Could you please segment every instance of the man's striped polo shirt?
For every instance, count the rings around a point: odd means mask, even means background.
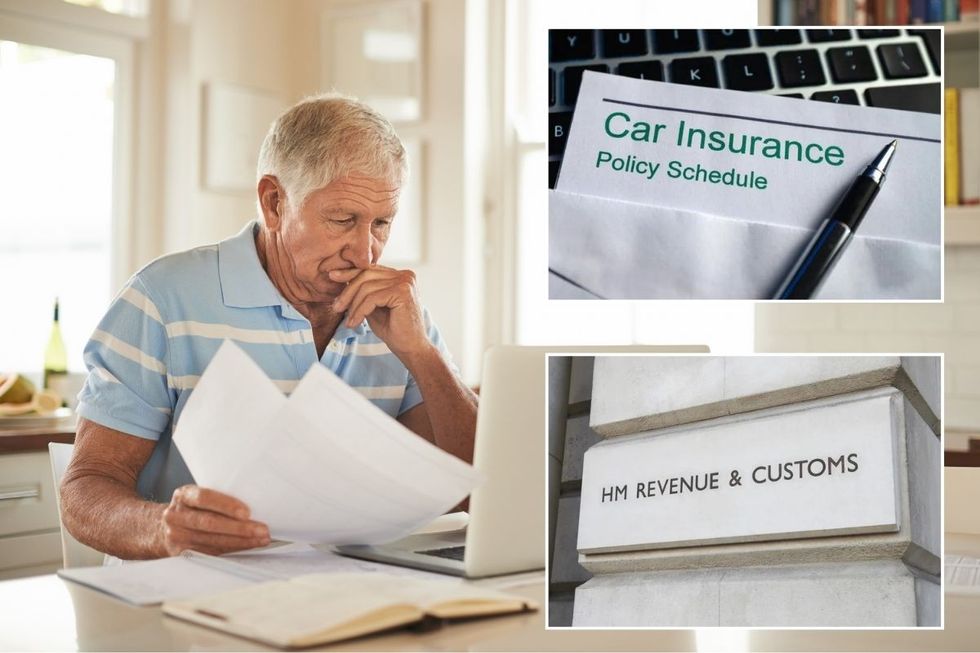
[[[133,276],[112,303],[86,347],[84,357],[90,374],[79,396],[78,414],[96,423],[129,434],[157,441],[151,457],[139,476],[138,490],[146,499],[168,502],[174,489],[193,480],[171,440],[173,428],[196,383],[224,339],[230,339],[247,352],[284,393],[289,394],[317,358],[310,322],[280,295],[260,264],[254,241],[259,225],[252,221],[240,234],[217,244],[170,255],[155,260]],[[342,323],[327,346],[320,362],[389,415],[396,417],[422,402],[421,394],[409,371],[365,322],[352,330]],[[426,310],[425,321],[428,336],[449,361],[445,346]]]

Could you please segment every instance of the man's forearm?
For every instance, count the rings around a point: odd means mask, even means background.
[[[123,484],[108,476],[77,474],[66,478],[62,488],[62,509],[65,526],[77,540],[95,549],[123,559],[147,559],[167,556],[161,531],[162,515],[167,506],[145,500]]]
[[[433,346],[404,362],[417,383],[422,395],[427,414],[436,444],[446,451],[468,462],[472,462],[478,400],[476,396],[456,375],[438,350]]]

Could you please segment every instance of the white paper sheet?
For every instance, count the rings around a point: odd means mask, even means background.
[[[941,298],[941,122],[938,115],[849,106],[643,80],[585,72],[556,189],[550,196],[550,237],[551,299],[588,298],[586,292],[605,298],[632,299],[730,298],[769,299],[812,235],[856,177],[893,137],[900,142],[884,184],[849,248],[819,294],[819,299],[904,299],[937,300]],[[749,155],[676,144],[681,120],[688,134],[691,128],[767,138],[840,148],[844,162],[838,166],[766,157],[761,154]],[[768,179],[765,191],[667,177],[671,161],[717,171],[753,172]],[[599,152],[608,152],[613,158],[661,164],[653,176],[613,170],[610,162],[597,165]],[[653,134],[661,124],[656,143],[633,139],[631,133],[641,121],[649,123]],[[609,132],[631,134],[618,139],[607,135],[606,119],[619,112],[609,125]],[[583,195],[615,201],[590,201]]]
[[[313,365],[287,400],[242,349],[226,340],[205,370],[175,429],[174,440],[197,483],[237,497],[249,505],[254,519],[268,523],[273,539],[340,544],[373,544],[396,540],[435,518],[463,499],[480,479],[473,467],[430,444],[381,411],[321,365]]]
[[[259,549],[224,555],[216,559],[220,563],[227,562],[260,573],[270,574],[283,578],[288,578],[315,573],[381,573],[419,578],[435,578],[446,579],[447,575],[410,568],[357,559],[341,555],[314,545],[299,543],[291,543],[283,546]]]
[[[859,230],[862,235],[941,245],[941,119],[938,115],[792,99],[769,95],[705,88],[585,72],[556,190],[686,210],[748,221],[816,229],[856,177],[893,138],[900,141],[883,186]],[[679,122],[685,121],[685,135],[693,126],[705,131],[754,135],[842,149],[843,165],[770,158],[676,145]],[[767,178],[767,189],[757,190],[669,178],[666,173],[671,160],[718,170],[753,171]],[[640,122],[665,125],[656,143],[607,136],[604,122],[612,112],[629,115],[631,128]],[[612,170],[609,164],[596,165],[599,151],[663,164],[654,178]],[[627,124],[624,118],[615,118],[610,125],[612,132],[623,133]]]
[[[136,605],[153,605],[169,599],[188,598],[208,593],[232,589],[279,578],[260,569],[243,567],[234,571],[228,567],[215,567],[201,561],[209,557],[186,551],[184,555],[154,560],[133,562],[120,565],[62,569],[57,572],[60,577],[85,585]]]
[[[313,573],[381,573],[419,578],[446,579],[445,575],[350,558],[306,544],[293,543],[240,552],[217,557],[186,550],[181,556],[145,561],[129,561],[118,566],[62,569],[57,572],[61,577],[95,589],[135,605],[153,605],[169,600],[184,599],[273,580],[282,580]]]
[[[806,229],[727,219],[689,211],[666,209],[554,191],[549,198],[550,230],[550,269],[568,281],[551,285],[551,299],[579,299],[587,297],[585,291],[603,299],[682,299],[689,298],[740,299],[771,298],[787,270],[812,234]],[[940,246],[857,235],[816,297],[820,299],[935,299],[940,297],[941,259]]]

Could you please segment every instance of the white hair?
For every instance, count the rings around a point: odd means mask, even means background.
[[[327,93],[305,98],[278,117],[272,124],[261,146],[257,168],[257,180],[266,175],[274,175],[285,189],[287,202],[298,209],[311,192],[324,187],[335,180],[353,174],[380,179],[390,179],[400,185],[407,173],[407,162],[404,148],[392,125],[376,111],[354,98],[335,93]]]

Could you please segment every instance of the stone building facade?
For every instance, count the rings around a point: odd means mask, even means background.
[[[829,626],[882,627],[939,626],[941,619],[941,365],[939,357],[857,356],[604,356],[593,359],[555,359],[549,362],[550,467],[560,474],[554,512],[550,566],[549,624],[581,626]]]

